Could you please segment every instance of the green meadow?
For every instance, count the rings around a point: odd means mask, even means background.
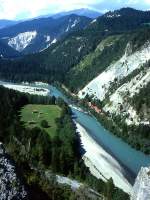
[[[52,138],[55,135],[57,127],[55,120],[61,116],[61,109],[59,106],[55,105],[34,105],[30,104],[25,106],[24,106],[21,111],[21,121],[23,121],[24,122],[26,127],[31,128],[38,127],[45,130]],[[48,126],[47,128],[43,128],[41,125],[41,123],[44,119],[45,120],[48,122]]]

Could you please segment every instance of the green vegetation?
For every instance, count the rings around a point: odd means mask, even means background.
[[[88,34],[84,35],[83,33],[77,32],[78,33],[73,33],[68,36],[64,39],[59,42],[58,42],[43,52],[31,55],[26,56],[20,59],[12,60],[8,60],[0,59],[0,78],[3,79],[3,78],[8,80],[15,81],[26,81],[28,80],[29,82],[34,81],[40,81],[40,80],[51,83],[55,81],[64,82],[66,75],[66,74],[71,68],[77,64],[78,64],[81,59],[95,48],[96,44],[100,41],[102,37],[101,35],[97,37],[92,39],[92,36]],[[83,47],[81,51],[79,51],[79,47]]]
[[[44,128],[44,129],[52,138],[56,133],[57,126],[56,122],[56,119],[60,117],[61,113],[61,108],[56,105],[42,105],[36,104],[38,105],[26,105],[21,111],[21,121],[25,122],[26,127],[32,128],[35,127]],[[49,124],[45,124],[46,121]]]
[[[41,123],[41,127],[46,128],[50,127],[49,126],[48,122],[46,120],[42,120]]]
[[[97,47],[96,50],[84,57],[80,63],[70,70],[67,76],[66,81],[67,86],[72,90],[75,91],[82,88],[89,82],[98,75],[102,72],[110,65],[114,62],[118,60],[124,53],[125,52],[125,48],[129,39],[129,35],[115,35],[113,36],[109,36],[100,42]]]
[[[124,84],[130,82],[133,78],[137,76],[138,74],[143,73],[143,74],[146,73],[147,68],[150,66],[150,61],[149,61],[146,63],[141,67],[134,70],[134,71],[123,78],[121,80],[115,79],[114,82],[111,83],[109,88],[105,96],[105,100],[103,100],[103,106],[107,103],[109,102],[110,104],[109,96],[112,94],[120,87]]]
[[[136,10],[132,8],[122,8],[122,9],[111,12],[111,11],[107,13],[101,17],[97,19],[97,22],[92,24],[89,28],[90,30],[94,29],[99,30],[107,30],[108,33],[118,33],[129,32],[135,30],[136,30],[140,27],[146,26],[143,24],[145,23],[149,23],[150,19],[150,17],[149,12],[147,12]],[[106,17],[109,15],[120,15],[120,17]]]
[[[112,133],[118,137],[122,138],[122,139],[134,148],[141,151],[146,154],[150,154],[150,128],[149,124],[131,125],[130,126],[126,124],[125,120],[127,116],[122,117],[122,115],[109,114],[109,112],[105,113],[106,112],[103,112],[99,114],[94,111],[95,110],[90,110],[92,114],[96,117],[101,124]],[[140,116],[142,120],[147,119],[146,121],[149,121],[149,116],[150,111],[149,104],[149,92],[148,94],[150,84],[149,84],[144,88],[142,89],[140,93],[135,95],[134,97],[130,99],[128,97],[128,100],[137,111]],[[95,100],[97,99],[93,100],[91,99],[93,98],[87,95],[85,99],[81,101],[80,100],[80,104],[88,109],[89,109],[88,105],[86,104],[90,101],[94,105],[95,105],[99,108],[101,108],[106,104],[107,98],[103,101]]]
[[[29,55],[19,59],[13,60],[0,59],[0,79],[10,80],[15,82],[19,81],[26,81],[30,82],[35,81],[44,81],[50,83],[57,81],[65,84],[73,91],[78,91],[78,89],[86,85],[87,83],[104,70],[113,62],[120,58],[124,52],[127,42],[131,42],[132,50],[134,51],[140,48],[150,37],[149,33],[150,29],[149,26],[143,24],[149,23],[150,19],[149,12],[144,12],[126,8],[115,12],[121,16],[119,17],[109,18],[105,15],[97,19],[95,23],[90,24],[87,28],[81,31],[71,33],[65,37],[60,41],[50,47],[46,50],[37,54]],[[99,44],[101,43],[100,47],[104,46],[106,48],[99,50]]]
[[[79,139],[76,134],[74,125],[71,118],[71,112],[68,107],[62,100],[42,97],[23,95],[0,87],[0,92],[1,96],[0,101],[1,106],[0,109],[0,138],[4,143],[24,175],[24,179],[31,188],[36,185],[36,188],[40,188],[50,199],[52,194],[54,199],[77,199],[78,194],[73,195],[68,188],[61,188],[54,180],[54,183],[47,181],[47,177],[42,176],[46,170],[57,173],[75,178],[85,183],[102,194],[108,199],[128,199],[128,196],[121,191],[114,187],[112,179],[106,184],[90,175],[89,171],[84,165],[81,158]],[[109,65],[117,60],[124,54],[127,43],[130,43],[132,52],[136,51],[150,39],[150,29],[148,24],[150,20],[149,12],[138,11],[127,8],[115,12],[121,16],[109,18],[105,15],[97,19],[96,23],[91,23],[85,30],[71,33],[45,51],[37,54],[29,55],[19,59],[13,60],[0,59],[0,79],[15,81],[44,81],[50,83],[57,81],[66,85],[72,91],[76,92],[96,76],[105,70]],[[113,133],[127,142],[135,148],[149,154],[150,152],[150,130],[148,125],[132,126],[127,126],[121,116],[110,115],[107,113],[100,115],[92,111],[101,123]],[[149,84],[129,102],[137,110],[139,115],[144,119],[150,116],[149,104],[150,100],[149,95]],[[118,87],[118,84],[124,84],[141,71],[136,70],[120,82],[116,81],[110,88],[111,93]],[[46,115],[47,111],[51,107],[59,108],[57,113],[49,112],[50,116]],[[93,102],[101,108],[109,99],[106,98],[105,102],[95,101]],[[17,113],[24,107],[21,118]],[[38,113],[31,113],[37,110],[42,113],[38,119]],[[81,199],[88,199],[84,194]],[[86,99],[82,103],[86,105]],[[80,195],[85,192],[80,191]],[[35,169],[31,171],[31,167]]]
[[[150,120],[150,83],[149,83],[144,87],[143,87],[137,95],[136,93],[132,99],[130,99],[131,103],[133,106],[137,111],[141,118],[144,119]],[[150,67],[150,64],[149,65]]]
[[[72,91],[77,91],[86,85],[90,81],[100,73],[104,71],[109,65],[116,61],[124,54],[126,46],[128,42],[131,44],[132,52],[138,49],[150,38],[149,35],[150,27],[143,27],[139,29],[131,32],[118,33],[114,33],[92,32],[92,30],[86,30],[85,32],[73,33],[64,38],[62,41],[58,42],[54,45],[43,52],[37,54],[25,56],[25,57],[20,59],[14,60],[8,60],[0,59],[0,79],[10,80],[15,82],[26,81],[30,82],[35,81],[44,81],[50,83],[57,81],[64,84]]]
[[[55,173],[74,178],[89,185],[92,188],[96,190],[101,194],[109,197],[111,191],[113,191],[112,200],[116,200],[115,196],[119,193],[120,195],[120,200],[129,199],[128,195],[117,188],[114,187],[113,183],[106,184],[102,181],[97,179],[91,175],[88,168],[86,168],[81,158],[80,145],[78,136],[71,118],[71,111],[67,105],[63,100],[51,98],[22,94],[11,90],[0,87],[0,94],[2,94],[0,100],[1,107],[0,108],[0,138],[9,153],[15,161],[21,175],[23,175],[23,179],[29,189],[29,195],[31,199],[58,200],[62,200],[78,199],[79,196],[82,199],[86,199],[90,198],[84,188],[80,189],[73,193],[70,188],[58,184],[55,177]],[[24,126],[26,124],[21,121],[21,116],[18,114],[23,107],[27,112],[27,116],[31,117],[32,110],[29,111],[29,106],[35,109],[35,107],[39,105],[41,106],[40,110],[47,107],[60,107],[60,117],[55,119],[56,126],[57,128],[55,133],[52,137],[42,128],[38,127]],[[44,107],[40,104],[44,103]]]
[[[134,148],[143,152],[147,154],[150,154],[150,128],[149,124],[144,123],[139,125],[130,125],[130,126],[126,124],[125,119],[129,117],[128,116],[122,117],[121,114],[117,116],[115,115],[111,115],[111,121],[109,118],[108,122],[109,123],[105,122],[105,127],[108,128],[116,135],[120,137]],[[149,95],[150,87],[150,83],[147,84],[147,85],[140,89],[139,93],[137,93],[132,97],[126,97],[126,101],[132,106],[137,113],[140,118],[141,122],[146,122],[150,121],[150,93]],[[108,100],[109,102],[109,95],[114,92],[117,88],[126,83],[130,81],[137,75],[141,73],[146,74],[146,70],[150,67],[150,61],[145,64],[139,69],[134,70],[131,74],[124,78],[120,81],[116,81],[113,85],[112,83],[110,87],[107,96],[106,94],[106,99],[101,103],[104,104]],[[107,121],[107,117],[106,119],[103,119],[103,121]],[[109,112],[105,115],[109,116]]]
[[[63,101],[59,99],[54,102],[54,98],[47,97],[33,96],[23,94],[10,90],[0,87],[0,94],[3,94],[1,100],[0,98],[0,103],[4,105],[0,109],[0,138],[6,146],[7,150],[15,161],[24,180],[30,190],[29,195],[33,199],[40,199],[40,195],[46,200],[52,199],[52,195],[54,200],[57,199],[57,200],[68,199],[71,194],[71,190],[66,187],[59,186],[57,182],[51,178],[53,174],[48,178],[52,179],[51,181],[44,175],[46,170],[60,173],[66,175],[74,171],[74,162],[79,163],[80,155],[77,148],[78,144],[76,138],[75,130],[70,116],[70,111],[67,105]],[[21,120],[21,116],[18,115],[23,106],[24,107],[23,111],[25,119],[31,118],[32,109],[38,109],[40,103],[39,111],[47,112],[48,109],[53,110],[53,111],[53,115],[51,112],[51,117],[55,117],[55,134],[52,138],[50,133],[49,136],[42,127],[42,129],[35,126],[31,128],[24,126],[24,124]],[[30,105],[34,103],[39,105]],[[41,106],[41,103],[46,104]],[[55,110],[57,114],[54,114]],[[54,103],[57,102],[57,105]],[[78,163],[77,168],[78,170]]]
[[[70,33],[74,31],[77,31],[82,29],[86,27],[91,21],[91,19],[87,17],[74,15],[68,15],[66,16],[62,16],[56,19],[55,17],[55,19],[51,17],[35,19],[28,21],[28,20],[17,24],[17,25],[9,27],[6,27],[0,30],[0,38],[4,38],[9,37],[7,38],[12,38],[20,33],[23,33],[29,31],[36,30],[38,34],[37,35],[37,36],[32,43],[25,48],[19,54],[19,51],[17,55],[20,56],[33,53],[38,52],[44,49],[47,45],[48,44],[44,36],[49,35],[54,39],[59,40]],[[13,47],[11,51],[10,52],[11,47],[9,47],[7,39],[5,40],[1,40],[5,45],[6,51],[7,53],[8,50],[9,54],[2,54],[5,52],[3,52],[0,47],[0,56],[1,54],[5,57],[8,57],[8,55],[12,55],[12,57],[15,56],[15,50],[13,53]],[[75,26],[68,28],[67,32],[66,29],[72,20],[73,23],[76,19],[78,22]],[[2,46],[1,42],[0,41],[0,46]]]

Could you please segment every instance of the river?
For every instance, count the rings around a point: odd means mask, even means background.
[[[96,118],[91,116],[87,113],[83,112],[78,109],[72,108],[73,113],[77,116],[77,121],[87,129],[88,133],[92,135],[95,139],[100,144],[107,149],[107,151],[112,153],[117,159],[121,161],[121,163],[125,165],[134,175],[138,175],[137,174],[142,166],[149,166],[150,164],[150,156],[143,153],[132,148],[126,143],[121,139],[117,137],[112,134],[101,125],[96,119]],[[52,93],[51,94],[57,97],[59,96],[65,100],[67,99],[58,89],[52,86],[49,86],[50,89]]]
[[[111,155],[114,160],[118,162],[121,167],[121,171],[124,177],[132,184],[134,183],[135,178],[142,166],[149,166],[150,164],[150,156],[145,154],[130,147],[129,145],[119,138],[118,138],[112,134],[107,130],[93,117],[88,114],[88,113],[84,112],[74,105],[75,106],[71,106],[72,111],[73,113],[76,117],[76,122],[80,124],[94,140],[101,147],[110,155]],[[49,96],[50,95],[52,95],[56,97],[60,97],[64,99],[70,106],[71,102],[64,94],[57,89],[57,88],[50,85],[37,85],[33,84],[30,86],[33,86],[45,88],[50,90]],[[119,169],[115,169],[116,166],[113,166],[117,173],[117,171]],[[4,82],[0,82],[0,84],[4,85]],[[106,157],[105,160],[107,159]]]

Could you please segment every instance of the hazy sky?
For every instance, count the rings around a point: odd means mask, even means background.
[[[0,19],[20,19],[36,17],[36,16],[64,11],[80,8],[91,8],[97,10],[101,12],[105,12],[105,11],[117,9],[123,7],[132,7],[138,9],[146,10],[150,10],[150,0],[0,0]]]

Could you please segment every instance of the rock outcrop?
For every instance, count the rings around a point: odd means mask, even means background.
[[[24,187],[21,183],[19,179],[19,177],[17,177],[15,166],[13,164],[6,153],[5,152],[4,146],[0,142],[0,200],[9,200],[14,199],[19,200],[23,200],[27,199],[27,192],[26,192]]]
[[[131,196],[131,200],[150,200],[150,167],[142,167],[137,177],[133,188],[133,192]]]

